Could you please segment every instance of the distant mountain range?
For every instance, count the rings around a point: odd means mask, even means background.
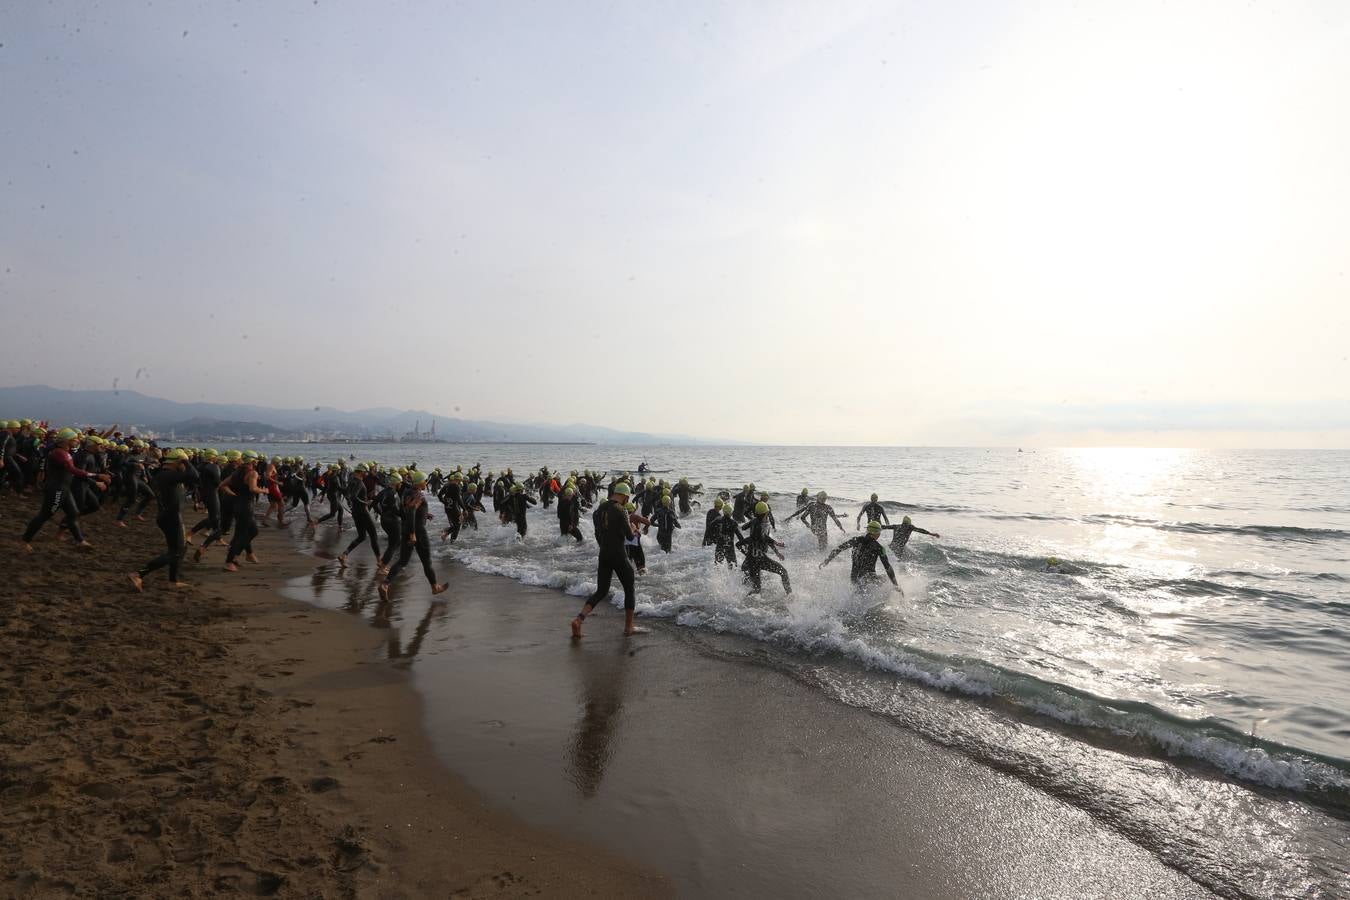
[[[43,385],[0,387],[0,416],[46,419],[55,423],[110,426],[117,423],[127,432],[132,426],[160,432],[174,431],[178,437],[232,435],[273,435],[275,439],[322,438],[338,435],[353,438],[403,437],[417,427],[425,434],[435,422],[435,437],[442,441],[485,443],[493,442],[592,443],[628,445],[712,443],[686,436],[623,431],[590,425],[509,424],[447,417],[426,411],[380,408],[346,411],[334,408],[280,409],[252,405],[173,401],[128,390],[76,391],[58,389]]]

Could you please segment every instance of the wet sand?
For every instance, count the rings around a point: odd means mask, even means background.
[[[523,822],[470,788],[441,764],[424,733],[422,703],[402,668],[379,660],[386,636],[347,616],[318,610],[281,597],[273,585],[313,569],[315,560],[296,553],[289,536],[265,530],[258,544],[263,563],[231,576],[219,571],[221,549],[200,566],[185,563],[185,577],[198,586],[183,593],[167,589],[163,570],[148,577],[146,594],[132,594],[121,575],[163,549],[158,530],[149,520],[116,530],[105,512],[81,520],[97,552],[83,555],[58,539],[50,523],[28,558],[13,538],[0,543],[0,840],[0,896],[201,897],[234,894],[291,897],[661,896],[670,892],[669,880],[594,846]],[[35,504],[6,497],[0,513],[10,535],[20,529]]]
[[[538,826],[598,843],[670,875],[680,894],[694,896],[1131,897],[1207,897],[1209,892],[1074,807],[860,710],[842,706],[780,671],[758,664],[755,643],[650,621],[651,634],[627,640],[620,635],[622,613],[606,605],[587,624],[587,637],[574,645],[565,628],[580,601],[556,591],[530,587],[437,561],[438,574],[452,586],[444,601],[432,601],[419,570],[404,578],[387,617],[376,605],[372,566],[364,549],[346,573],[329,564],[289,583],[287,595],[346,613],[352,620],[383,634],[386,661],[409,669],[426,705],[426,727],[441,758],[496,806]],[[322,531],[309,552],[333,553],[334,537]]]

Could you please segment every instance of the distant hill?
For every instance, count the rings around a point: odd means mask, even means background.
[[[424,432],[435,419],[437,437],[446,441],[485,442],[574,442],[631,445],[662,444],[705,444],[710,442],[684,436],[622,431],[584,424],[559,425],[498,423],[449,417],[422,410],[383,408],[347,411],[329,407],[302,409],[279,409],[253,405],[171,401],[128,390],[70,391],[39,385],[0,387],[0,415],[82,424],[136,426],[163,432],[171,430],[181,434],[275,434],[277,438],[341,433],[356,437],[399,436],[412,430],[418,422]]]

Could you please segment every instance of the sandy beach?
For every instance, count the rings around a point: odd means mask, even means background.
[[[159,573],[140,596],[130,591],[121,575],[161,549],[160,534],[148,520],[115,533],[107,513],[82,519],[96,552],[80,555],[48,530],[27,558],[14,540],[0,543],[0,825],[0,895],[130,897],[249,895],[296,897],[658,896],[669,893],[669,881],[597,848],[524,823],[471,790],[436,758],[421,726],[422,705],[403,671],[376,661],[384,636],[348,618],[282,598],[271,586],[314,567],[282,534],[265,530],[258,547],[263,563],[231,577],[219,571],[221,551],[184,570],[197,587],[181,593],[168,591]],[[33,504],[6,502],[6,518],[13,527]]]

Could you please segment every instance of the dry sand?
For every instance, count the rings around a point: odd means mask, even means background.
[[[163,570],[149,576],[145,594],[133,594],[121,576],[161,549],[160,533],[149,520],[116,530],[106,512],[81,520],[97,550],[83,554],[59,539],[50,522],[29,558],[12,537],[0,542],[0,835],[0,896],[180,897],[230,894],[296,897],[658,896],[671,892],[668,880],[591,846],[539,829],[491,808],[435,758],[421,726],[421,703],[402,669],[376,659],[384,635],[346,616],[283,599],[272,586],[314,567],[282,533],[264,530],[257,545],[263,562],[231,576],[219,571],[220,549],[199,566],[185,563],[185,576],[198,586],[182,592],[169,590]],[[15,534],[36,504],[5,497],[0,508],[4,532]]]

